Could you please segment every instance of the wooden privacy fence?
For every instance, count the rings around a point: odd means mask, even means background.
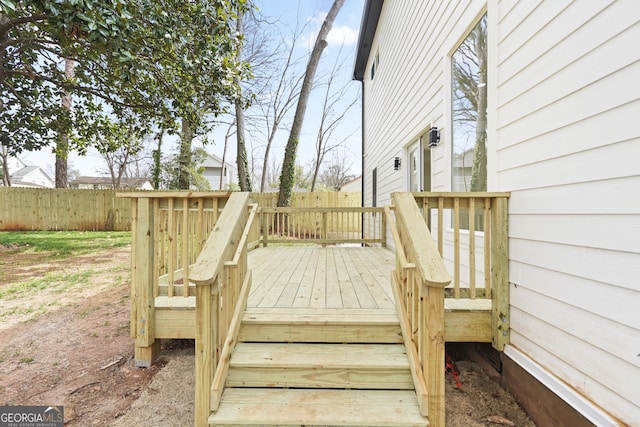
[[[112,190],[43,189],[38,188],[0,187],[0,230],[6,231],[15,230],[74,230],[89,231],[106,230],[125,231],[130,230],[131,220],[131,210],[129,200],[115,197],[116,192]]]
[[[292,194],[291,202],[289,207],[294,208],[311,208],[334,207],[362,207],[361,192],[296,192]],[[261,207],[268,208],[272,208],[277,206],[278,193],[252,193],[251,196],[253,201]]]
[[[112,190],[48,189],[36,188],[0,187],[0,230],[82,230],[93,231],[104,230],[127,231],[131,230],[132,215],[131,200],[136,196],[124,197],[116,197],[130,193]],[[361,193],[338,193],[334,192],[312,193],[292,193],[291,207],[311,208],[328,207],[361,207]],[[276,207],[278,193],[252,193],[251,197],[254,202],[264,207]],[[129,194],[168,194],[171,192],[133,192]],[[209,194],[212,192],[186,192],[180,192],[195,195]]]

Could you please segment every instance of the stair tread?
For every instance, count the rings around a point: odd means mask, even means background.
[[[409,369],[408,362],[404,346],[400,344],[308,344],[286,343],[239,343],[234,352],[231,359],[231,367],[241,366],[245,367],[298,368],[346,368],[369,369]]]
[[[332,425],[355,426],[428,426],[428,419],[420,415],[415,392],[408,390],[345,390],[301,389],[229,388],[224,391],[219,409],[209,417],[209,424],[260,425]]]
[[[278,308],[261,309],[259,308],[247,308],[243,318],[243,323],[252,324],[252,323],[273,324],[314,324],[318,325],[333,324],[348,324],[352,325],[373,324],[395,325],[400,323],[395,310],[369,309],[318,309],[314,310],[302,309]]]

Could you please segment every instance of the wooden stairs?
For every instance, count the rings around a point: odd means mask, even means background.
[[[228,374],[219,407],[209,418],[209,425],[242,425],[265,426],[273,425],[338,426],[428,426],[428,419],[420,415],[400,326],[395,310],[340,309],[249,308],[245,311],[238,338],[238,343],[231,356]]]

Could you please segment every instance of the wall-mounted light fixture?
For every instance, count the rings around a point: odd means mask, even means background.
[[[394,170],[396,171],[400,169],[401,167],[401,161],[400,157],[395,157],[394,162]]]
[[[431,127],[429,131],[429,147],[431,148],[435,147],[439,144],[440,140],[440,132],[437,127]]]

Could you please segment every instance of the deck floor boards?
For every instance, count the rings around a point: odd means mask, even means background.
[[[307,308],[394,309],[390,277],[391,271],[394,267],[394,253],[388,249],[339,246],[318,247],[300,246],[259,248],[249,253],[249,268],[253,270],[253,280],[252,289],[248,299],[248,307],[275,308]]]

